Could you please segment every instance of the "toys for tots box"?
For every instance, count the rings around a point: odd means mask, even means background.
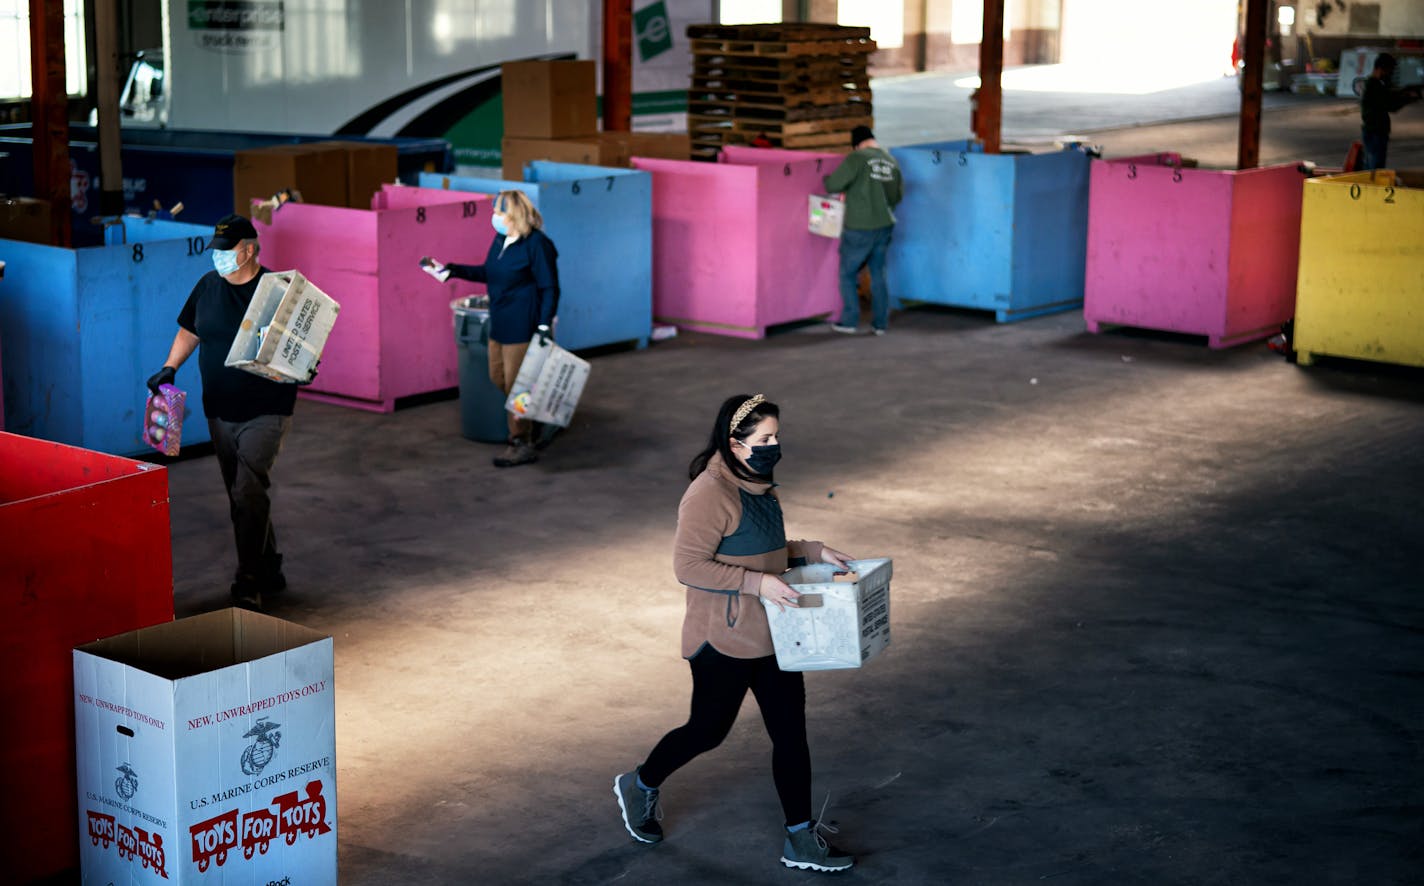
[[[81,646],[73,651],[81,870],[84,884],[333,884],[337,882],[337,822],[332,639],[318,632],[262,614],[229,609],[153,626]]]

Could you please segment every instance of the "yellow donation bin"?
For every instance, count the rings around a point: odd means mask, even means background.
[[[1294,342],[1299,365],[1309,365],[1318,354],[1424,367],[1424,178],[1382,170],[1309,179],[1304,185]]]

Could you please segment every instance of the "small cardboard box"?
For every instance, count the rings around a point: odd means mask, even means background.
[[[52,245],[51,222],[51,207],[49,202],[27,197],[0,197],[0,238],[48,245]]]
[[[340,305],[296,271],[266,272],[258,285],[225,361],[226,366],[239,368],[274,381],[285,382],[308,382],[313,377],[323,349],[340,311]]]
[[[845,203],[836,197],[821,195],[809,195],[809,215],[808,228],[811,234],[839,240],[842,232],[845,213]]]
[[[691,146],[690,135],[686,132],[632,132],[623,134],[629,144],[628,155],[648,158],[687,160],[691,158]]]
[[[276,145],[263,148],[236,152],[234,159],[234,212],[245,217],[252,217],[252,200],[264,200],[283,190],[295,189],[301,192],[303,202],[345,207],[349,204],[348,153],[343,147],[329,143]]]
[[[219,882],[337,883],[337,822],[332,639],[318,632],[258,613],[229,609],[152,626],[78,647],[73,654],[82,883],[89,884],[189,884]]]
[[[552,139],[592,135],[598,132],[595,62],[589,60],[581,61],[565,60],[561,61],[532,60],[503,63],[502,68],[503,134],[507,137]]]
[[[568,427],[590,372],[590,364],[549,340],[536,337],[531,343],[506,401],[506,410],[514,415],[542,423]]]
[[[791,569],[781,577],[803,597],[810,597],[801,607],[779,610],[774,603],[762,599],[770,624],[778,665],[783,671],[805,671],[856,668],[888,646],[890,641],[890,583],[893,563],[889,557],[849,561],[858,581],[836,581],[837,569],[829,564],[815,564]]]
[[[626,168],[629,162],[629,145],[625,133],[600,133],[577,138],[559,139],[507,138],[502,139],[502,177],[508,181],[523,181],[523,169],[528,163],[538,160],[599,166]]]
[[[331,141],[314,143],[318,147],[336,147],[345,153],[347,172],[347,196],[344,205],[350,208],[370,210],[373,195],[381,190],[383,184],[394,182],[398,176],[399,169],[398,150],[394,145],[370,142]]]

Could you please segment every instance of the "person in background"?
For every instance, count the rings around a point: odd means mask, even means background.
[[[297,392],[297,384],[276,382],[224,364],[227,356],[266,268],[258,263],[259,247],[256,231],[248,218],[233,214],[218,221],[210,244],[214,267],[197,282],[177,318],[178,330],[163,368],[147,380],[148,387],[156,394],[162,384],[173,384],[177,369],[197,350],[203,389],[203,406],[229,501],[238,558],[237,570],[230,592],[236,606],[261,610],[262,595],[283,591],[287,585],[271,519],[271,472],[291,423]]]
[[[494,385],[508,395],[533,337],[549,336],[558,305],[560,291],[557,267],[558,253],[552,240],[542,231],[542,218],[523,191],[507,190],[496,195],[492,224],[497,233],[484,264],[475,265],[443,264],[430,258],[421,262],[432,273],[486,284],[489,297],[489,374]],[[533,440],[533,422],[507,412],[509,439],[504,453],[492,460],[498,468],[534,463],[539,458]]]
[[[821,834],[836,829],[811,817],[812,770],[807,738],[803,674],[779,669],[763,599],[782,609],[796,606],[799,594],[780,577],[790,565],[821,561],[847,570],[850,557],[815,541],[787,541],[772,476],[780,456],[778,407],[760,395],[742,395],[725,400],[717,414],[709,443],[689,464],[690,484],[680,502],[674,546],[674,571],[685,590],[686,607],[681,636],[682,656],[689,660],[693,682],[689,720],[663,737],[640,766],[615,778],[613,787],[626,829],[635,840],[649,844],[661,842],[659,791],[665,780],[694,758],[719,746],[732,728],[748,689],[753,693],[772,743],[772,774],[785,817],[782,863],[789,867],[831,872],[851,868],[855,859],[828,843]]]
[[[1402,90],[1394,89],[1391,83],[1397,64],[1396,60],[1390,53],[1380,53],[1376,58],[1371,75],[1365,80],[1361,98],[1363,170],[1386,169],[1388,144],[1391,130],[1390,114],[1421,98],[1420,87],[1416,85]]]
[[[823,182],[827,192],[845,194],[845,216],[839,251],[839,283],[843,304],[841,316],[831,329],[839,333],[854,334],[858,331],[859,307],[857,280],[861,267],[868,265],[871,281],[873,334],[884,335],[888,328],[889,298],[885,275],[885,260],[895,224],[893,210],[903,196],[901,172],[893,156],[879,145],[868,126],[856,126],[851,134],[852,152]]]

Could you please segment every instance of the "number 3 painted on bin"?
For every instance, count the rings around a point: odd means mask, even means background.
[[[935,165],[940,165],[942,161],[941,154],[940,150],[932,150],[932,163]]]
[[[1135,164],[1130,163],[1128,166],[1128,173],[1127,178],[1130,180],[1137,178],[1137,172]]]

